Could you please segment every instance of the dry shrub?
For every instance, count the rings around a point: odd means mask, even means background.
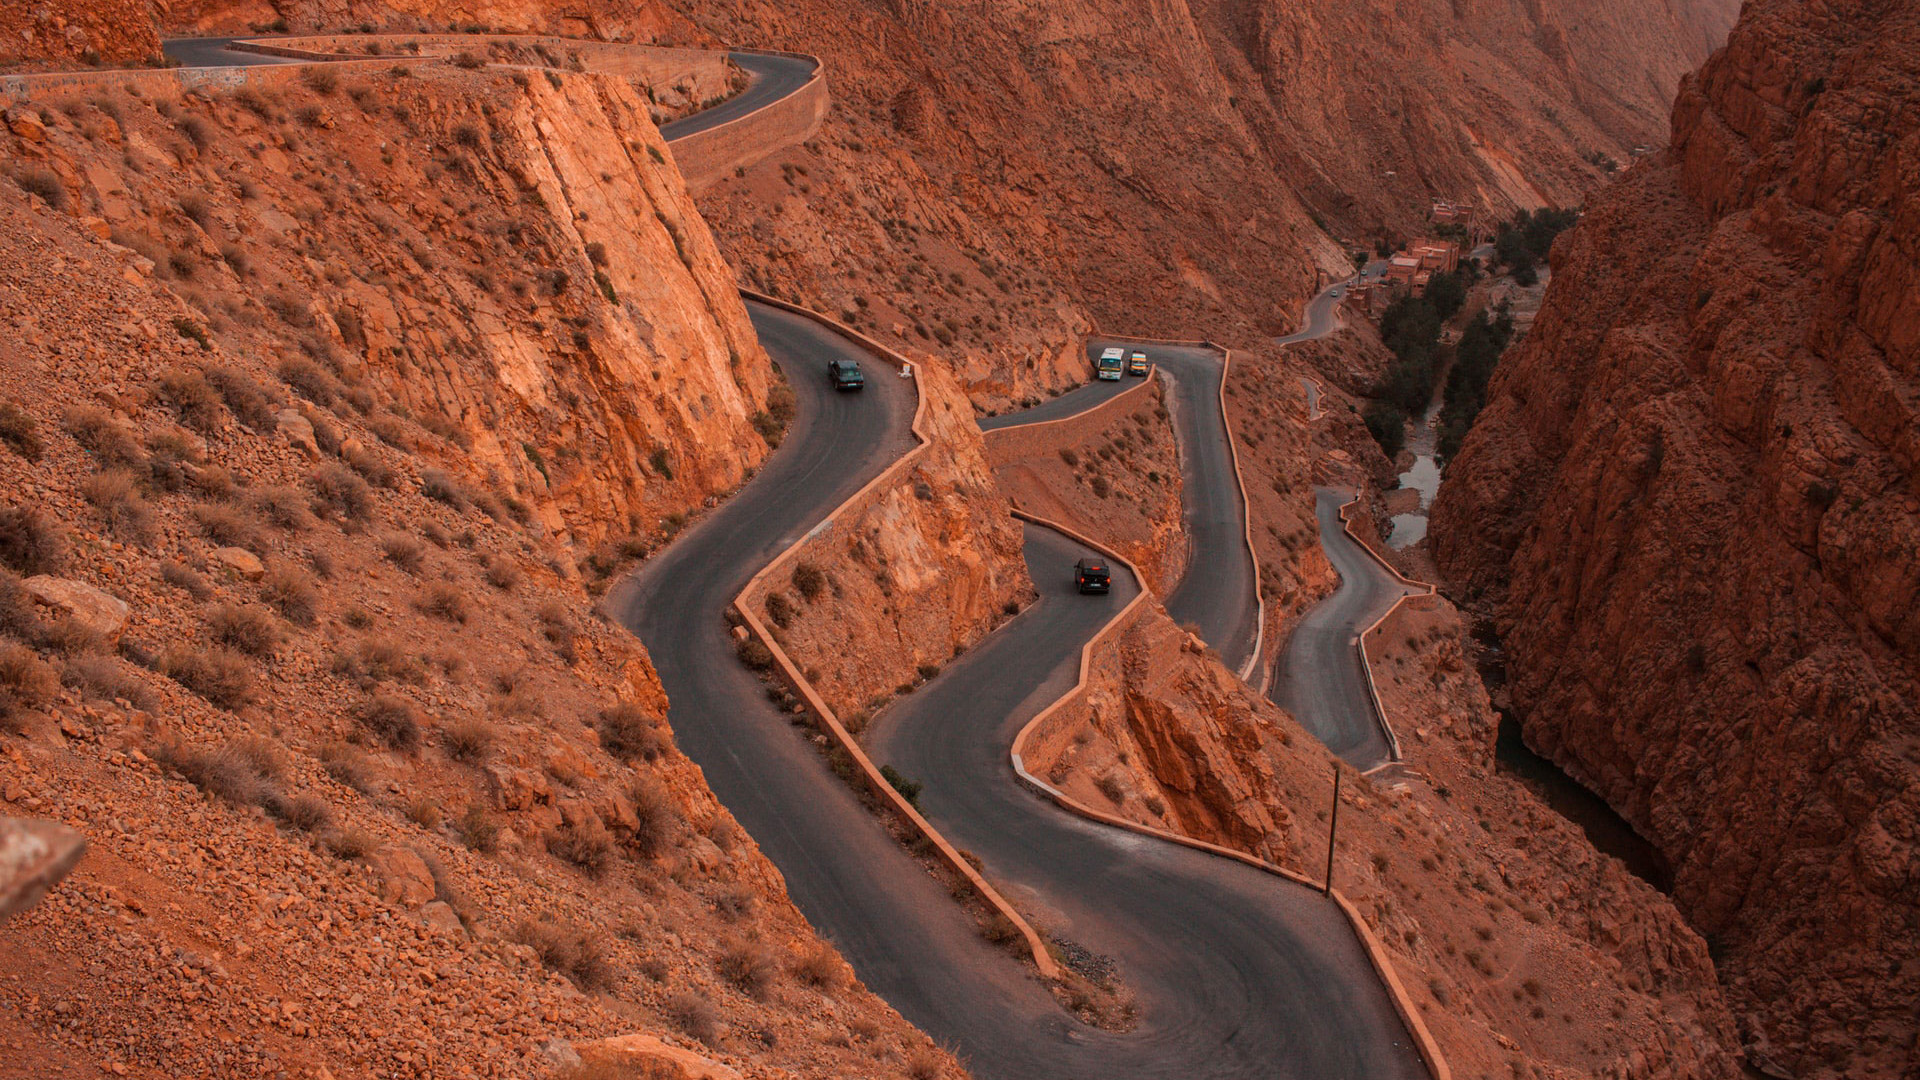
[[[67,548],[65,530],[53,517],[36,508],[0,506],[0,562],[26,576],[55,573],[64,563]]]
[[[470,804],[455,823],[454,827],[462,842],[471,850],[482,853],[491,853],[497,849],[501,827],[485,809],[477,804]]]
[[[378,695],[361,708],[358,717],[360,724],[387,746],[397,750],[410,750],[419,744],[420,738],[421,715],[418,707],[407,699],[393,695]]]
[[[513,940],[534,949],[544,967],[564,975],[584,991],[612,989],[618,979],[605,940],[594,932],[545,920],[537,921],[528,920],[519,924],[513,932]]]
[[[542,625],[543,634],[549,642],[555,646],[557,654],[570,664],[579,659],[575,640],[578,632],[572,622],[566,607],[558,601],[548,601],[542,605],[537,614]]]
[[[335,377],[323,367],[306,357],[293,357],[282,362],[277,369],[278,376],[298,394],[323,407],[331,406],[340,395],[341,389]]]
[[[707,999],[695,994],[683,992],[671,995],[662,1007],[662,1014],[685,1034],[711,1046],[715,1044],[719,1031],[719,1019],[717,1011]]]
[[[18,168],[13,174],[14,181],[23,191],[41,198],[53,209],[64,209],[68,201],[67,190],[59,175],[48,168],[36,166]]]
[[[217,391],[229,410],[244,424],[258,432],[269,432],[276,426],[278,402],[277,397],[249,374],[237,368],[224,365],[215,365],[204,370],[203,377]]]
[[[38,462],[44,451],[44,443],[38,432],[37,424],[33,417],[9,401],[0,401],[0,443],[4,443],[16,453],[30,462]]]
[[[244,548],[257,553],[264,551],[268,545],[257,523],[248,513],[230,504],[214,503],[194,506],[193,516],[205,535],[217,544],[223,546]]]
[[[442,730],[442,745],[448,757],[457,761],[475,764],[484,761],[491,751],[495,740],[495,733],[491,725],[477,718],[467,718],[448,725]]]
[[[366,480],[355,472],[341,465],[329,464],[315,471],[309,478],[309,486],[313,493],[313,507],[316,513],[336,516],[345,521],[363,522],[371,518],[374,506],[373,496]]]
[[[162,374],[157,386],[160,397],[170,406],[182,424],[203,434],[215,433],[226,422],[227,410],[220,395],[198,369],[176,367]]]
[[[435,618],[463,624],[468,621],[468,611],[464,594],[457,588],[445,582],[436,582],[428,586],[421,595],[419,605],[421,611]]]
[[[213,588],[206,578],[182,562],[168,561],[162,565],[160,576],[165,583],[186,592],[195,599],[204,601],[213,595]]]
[[[816,565],[804,561],[796,564],[791,577],[792,584],[807,601],[817,600],[824,592],[827,584],[824,572]]]
[[[324,66],[316,65],[309,65],[301,73],[302,81],[310,88],[322,96],[331,95],[339,87],[335,73]]]
[[[618,759],[629,762],[637,758],[652,762],[667,748],[668,740],[654,719],[638,706],[631,703],[621,702],[601,710],[597,727],[602,747]]]
[[[846,964],[832,947],[823,942],[804,949],[794,957],[789,970],[794,977],[804,984],[821,990],[836,991],[846,984]]]
[[[42,707],[58,688],[58,681],[53,672],[32,650],[20,645],[9,644],[0,646],[0,727],[15,733],[21,732],[21,717],[24,712]]]
[[[682,824],[679,811],[671,796],[655,778],[643,774],[635,778],[627,793],[637,822],[626,838],[627,843],[641,856],[654,857],[664,852],[677,840]]]
[[[150,433],[147,439],[148,458],[145,471],[148,483],[155,489],[168,492],[181,491],[192,483],[196,466],[202,462],[203,457],[196,442],[182,430],[170,426],[166,429]]]
[[[421,474],[421,490],[428,498],[441,502],[458,510],[465,510],[469,502],[469,497],[461,486],[445,472],[437,469],[422,469]]]
[[[145,467],[145,454],[133,432],[104,409],[91,405],[74,407],[64,414],[64,425],[69,434],[105,468],[123,468],[137,470]]]
[[[258,752],[258,748],[233,742],[210,748],[198,748],[179,741],[170,740],[159,743],[151,751],[155,759],[207,793],[239,806],[259,805],[278,797],[273,757]]]
[[[796,612],[794,605],[784,592],[774,592],[767,596],[764,606],[767,617],[779,627],[786,628],[791,624]]]
[[[269,523],[291,532],[298,532],[310,525],[312,520],[306,496],[298,490],[288,486],[276,485],[261,489],[255,496],[253,501],[256,509]]]
[[[434,829],[440,825],[443,817],[442,807],[439,800],[433,796],[422,794],[409,799],[404,808],[404,812],[409,820],[423,828]]]
[[[343,458],[349,467],[369,484],[384,489],[391,489],[396,485],[395,473],[378,454],[364,447],[354,447],[343,450]]]
[[[377,839],[362,829],[356,828],[347,828],[329,836],[326,842],[328,850],[339,859],[350,860],[361,858],[371,852],[377,845]]]
[[[79,690],[90,698],[106,701],[125,701],[136,708],[150,711],[154,706],[153,696],[144,683],[124,668],[122,662],[110,656],[94,655],[77,657],[66,661],[60,674],[63,685]]]
[[[144,546],[152,542],[154,524],[152,510],[142,496],[132,472],[121,469],[114,469],[91,476],[82,484],[81,493],[88,502],[100,510],[112,532],[124,540]]]
[[[488,584],[503,591],[512,591],[521,580],[521,573],[516,563],[509,557],[502,555],[489,555],[486,560],[485,579]]]
[[[189,479],[192,487],[204,497],[222,500],[233,498],[237,485],[230,471],[219,465],[209,465],[191,472]]]
[[[409,574],[418,574],[423,567],[425,552],[424,546],[417,540],[410,536],[395,533],[387,535],[381,539],[380,543],[383,554],[388,561]]]
[[[323,831],[331,827],[333,820],[332,808],[325,800],[311,794],[304,794],[270,807],[277,817],[296,830],[310,833]]]
[[[766,1001],[777,983],[779,968],[770,950],[758,942],[736,941],[724,948],[716,960],[716,970],[725,979],[742,992],[758,1001]]]
[[[370,794],[374,789],[374,767],[364,752],[348,744],[336,744],[323,749],[320,756],[328,774],[338,782],[362,794]]]
[[[241,655],[220,647],[205,648],[186,646],[178,646],[166,651],[158,660],[161,672],[212,704],[231,711],[251,704],[255,694],[255,682],[249,661]]]
[[[291,564],[277,563],[269,568],[261,584],[262,598],[283,617],[299,626],[312,626],[316,622],[319,598],[318,592],[307,575]]]
[[[365,637],[356,642],[350,651],[336,654],[332,666],[334,672],[354,678],[368,684],[389,681],[419,682],[424,677],[419,662],[400,645],[391,639],[382,637]]]
[[[590,816],[583,820],[548,832],[545,844],[551,854],[586,871],[590,876],[599,877],[615,863],[615,851],[613,838],[599,818]]]
[[[944,1058],[938,1051],[929,1046],[919,1046],[910,1051],[906,1058],[905,1067],[909,1080],[937,1080],[944,1070]]]
[[[279,630],[271,615],[259,608],[232,604],[222,604],[214,607],[207,615],[209,631],[214,641],[250,656],[261,657],[271,655],[280,643]]]

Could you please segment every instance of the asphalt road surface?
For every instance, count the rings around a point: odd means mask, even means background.
[[[1111,597],[1079,596],[1068,580],[1067,567],[1089,550],[1044,527],[1027,525],[1025,554],[1040,600],[928,684],[884,713],[865,741],[875,756],[925,783],[920,804],[949,839],[983,859],[986,874],[1035,913],[1044,929],[1114,959],[1139,1004],[1139,1026],[1124,1036],[1052,1023],[977,1035],[928,1026],[936,1036],[952,1035],[981,1077],[1424,1077],[1426,1073],[1366,956],[1335,908],[1317,893],[1240,863],[1090,822],[1039,799],[1019,784],[1008,765],[1007,749],[1021,725],[1074,684],[1081,645],[1122,608],[1139,587],[1123,572]]]
[[[963,910],[894,842],[734,656],[722,611],[754,572],[910,446],[911,389],[887,367],[814,323],[750,304],[756,330],[796,390],[797,414],[782,446],[751,484],[689,530],[609,595],[608,610],[645,642],[672,703],[668,718],[680,745],[786,878],[789,893],[814,925],[837,944],[863,980],[926,1032],[955,1044],[982,1078],[1261,1077],[1382,1077],[1423,1075],[1384,991],[1336,910],[1307,891],[1238,864],[1084,822],[1019,789],[1006,756],[1016,727],[1073,682],[1079,646],[1120,609],[1137,586],[1127,580],[1108,598],[1070,593],[1065,575],[1078,549],[1045,531],[1027,545],[1043,599],[897,709],[888,724],[914,769],[993,876],[1051,913],[1048,925],[1117,958],[1141,998],[1143,1023],[1129,1036],[1110,1036],[1072,1020],[1009,952],[986,943]],[[871,373],[866,392],[840,395],[827,386],[824,363],[831,356],[858,359]]]
[[[660,132],[668,142],[716,127],[785,97],[805,85],[813,75],[816,65],[811,61],[797,58],[738,52],[733,52],[729,57],[752,76],[752,81],[745,90],[717,106],[663,125]]]
[[[1357,635],[1408,590],[1345,532],[1337,511],[1354,496],[1349,491],[1316,487],[1316,508],[1322,548],[1342,580],[1336,592],[1309,611],[1297,625],[1277,658],[1270,696],[1337,755],[1360,769],[1368,769],[1391,761],[1391,749],[1375,712],[1357,647]]]
[[[227,46],[235,40],[263,40],[262,36],[256,35],[244,38],[222,37],[166,40],[162,43],[165,56],[179,62],[182,67],[226,67],[302,63],[298,59],[270,56],[257,53],[230,50]]]

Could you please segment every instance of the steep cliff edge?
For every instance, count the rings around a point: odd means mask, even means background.
[[[754,1077],[957,1071],[813,934],[770,864],[672,743],[663,691],[643,649],[596,616],[572,560],[587,539],[696,512],[767,452],[753,415],[767,401],[769,372],[742,307],[632,87],[575,73],[477,71],[386,61],[317,75],[283,68],[234,91],[182,96],[171,75],[118,76],[87,92],[9,105],[0,137],[0,372],[0,813],[61,820],[87,835],[89,855],[38,907],[7,922],[0,1033],[9,1075],[548,1076],[594,1039],[646,1031],[678,1046],[628,1039],[626,1073],[654,1075],[649,1058],[709,1056]]]
[[[1913,1000],[1920,994],[1920,712],[1920,214],[1920,13],[1904,5],[1749,3],[1726,48],[1684,85],[1675,108],[1671,151],[1631,172],[1554,251],[1554,280],[1532,334],[1498,369],[1487,409],[1450,470],[1434,512],[1435,554],[1462,592],[1491,605],[1506,636],[1528,740],[1595,788],[1673,859],[1680,907],[1715,946],[1729,998],[1754,1046],[1802,1076],[1897,1076],[1915,1069]]]

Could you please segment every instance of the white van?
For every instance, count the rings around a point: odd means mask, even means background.
[[[1104,350],[1097,363],[1097,379],[1104,381],[1118,381],[1123,377],[1125,364],[1123,349],[1116,347]]]

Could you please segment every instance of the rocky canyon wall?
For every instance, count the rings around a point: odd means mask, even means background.
[[[1750,2],[1725,49],[1684,85],[1675,107],[1671,151],[1634,169],[1554,250],[1554,280],[1533,332],[1499,367],[1486,410],[1449,472],[1434,514],[1435,552],[1462,594],[1491,607],[1505,633],[1528,740],[1602,794],[1672,858],[1680,907],[1714,945],[1725,987],[1752,1047],[1800,1076],[1912,1076],[1920,967],[1920,493],[1920,17],[1911,4]]]

